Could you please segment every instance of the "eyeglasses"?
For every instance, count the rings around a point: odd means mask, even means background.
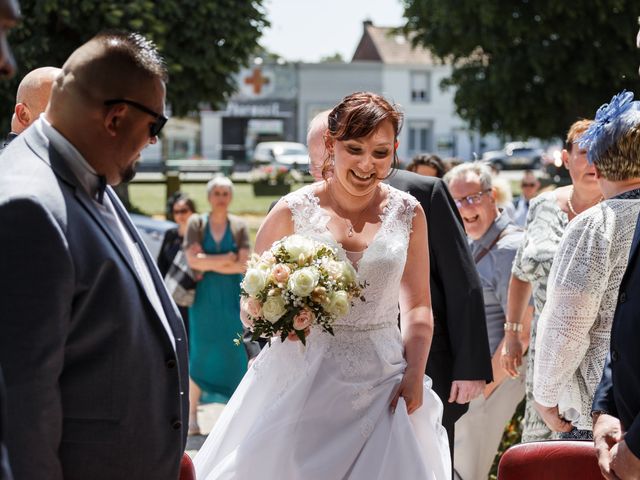
[[[184,214],[190,213],[191,210],[187,208],[183,208],[181,209],[177,209],[173,210],[173,214],[175,215]]]
[[[524,188],[531,188],[536,186],[536,183],[521,183],[521,187]]]
[[[490,192],[492,189],[485,189],[483,191],[457,199],[454,199],[455,205],[456,203],[457,208],[462,208],[463,204],[472,205],[476,205],[480,203],[484,194]]]
[[[104,105],[111,106],[116,104],[123,103],[131,106],[155,118],[157,120],[150,125],[150,136],[154,137],[158,136],[168,120],[169,119],[165,116],[157,113],[145,106],[137,102],[131,100],[125,99],[113,99],[104,101]]]

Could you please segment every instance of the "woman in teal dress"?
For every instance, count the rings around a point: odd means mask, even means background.
[[[206,402],[227,402],[247,370],[247,360],[244,350],[235,345],[234,340],[242,330],[240,318],[240,284],[249,254],[249,242],[247,226],[241,219],[227,212],[232,199],[233,183],[227,177],[216,177],[207,184],[207,194],[211,209],[210,214],[192,216],[187,227],[184,246],[190,267],[203,275],[197,284],[194,303],[190,308],[190,408],[189,435],[199,434],[196,410],[201,399]]]

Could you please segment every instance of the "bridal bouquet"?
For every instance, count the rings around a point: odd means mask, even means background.
[[[291,235],[276,242],[260,256],[254,254],[248,262],[248,267],[241,285],[241,315],[243,323],[252,330],[254,341],[260,337],[269,338],[279,335],[283,341],[293,332],[305,344],[305,333],[311,325],[318,325],[333,335],[332,326],[335,320],[348,314],[355,298],[365,301],[361,293],[367,284],[358,284],[356,271],[349,262],[338,260],[335,250],[327,245],[300,235]]]

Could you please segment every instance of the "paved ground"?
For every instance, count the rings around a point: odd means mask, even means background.
[[[204,442],[208,433],[209,433],[218,418],[224,407],[224,404],[213,403],[202,405],[198,408],[198,419],[202,435],[192,436],[188,437],[186,450],[189,455],[193,458]]]

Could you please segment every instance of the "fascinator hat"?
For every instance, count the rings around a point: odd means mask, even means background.
[[[612,98],[608,104],[604,104],[598,109],[593,123],[577,141],[580,148],[588,149],[587,157],[590,164],[597,164],[609,149],[634,127],[640,124],[640,101],[634,101],[634,93],[624,90]]]

